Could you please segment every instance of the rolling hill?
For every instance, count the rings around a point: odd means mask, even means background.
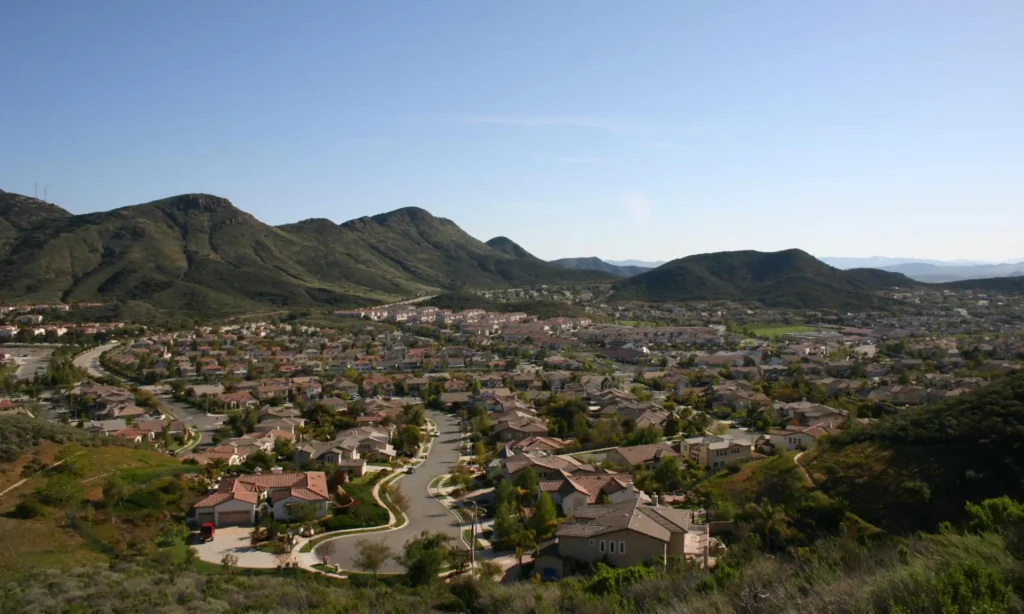
[[[903,275],[871,269],[838,270],[823,263],[801,250],[793,249],[768,253],[752,251],[724,252],[696,255],[672,261],[657,268],[613,284],[612,300],[678,301],[697,300],[729,300],[758,302],[768,307],[819,309],[868,308],[885,304],[874,292],[896,286],[908,287],[918,284]]]
[[[518,258],[474,239],[449,220],[438,218],[421,209],[408,208],[338,224],[320,218],[278,227],[268,226],[219,196],[188,194],[104,212],[76,215],[35,199],[3,192],[0,196],[0,300],[29,302],[60,301],[100,301],[136,304],[173,313],[218,314],[252,311],[273,307],[356,306],[450,289],[607,280],[611,277],[593,272],[567,271],[533,258]]]
[[[513,257],[518,258],[535,261],[540,261],[540,259],[534,256],[515,242],[508,238],[503,236],[499,236],[488,240],[485,244],[494,249]]]
[[[868,425],[851,429],[809,453],[804,465],[815,475],[815,481],[826,494],[847,500],[852,511],[872,523],[891,531],[933,530],[941,521],[962,521],[965,516],[965,502],[1007,495],[1018,500],[1024,495],[1024,376],[1020,374],[1001,379],[968,394],[935,405],[906,410]]]
[[[551,264],[570,269],[598,271],[605,272],[620,277],[628,277],[646,272],[650,270],[649,268],[634,266],[624,266],[611,264],[595,257],[585,257],[581,258],[567,258],[551,261]]]

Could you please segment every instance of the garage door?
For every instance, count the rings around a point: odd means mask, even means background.
[[[251,524],[251,513],[248,511],[229,511],[227,512],[220,512],[218,515],[218,526],[245,525]]]
[[[213,510],[209,510],[205,511],[197,511],[196,516],[196,522],[199,524],[206,523],[210,523],[214,522],[214,514]]]

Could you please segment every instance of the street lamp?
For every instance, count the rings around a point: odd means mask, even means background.
[[[463,507],[470,503],[473,507],[473,514],[471,518],[471,539],[469,544],[471,553],[470,564],[472,570],[475,566],[475,551],[476,521],[479,511],[478,505],[475,501],[469,500],[471,501],[463,501]]]

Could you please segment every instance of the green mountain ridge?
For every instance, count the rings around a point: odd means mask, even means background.
[[[38,200],[5,192],[0,194],[0,283],[0,301],[112,301],[181,313],[217,314],[258,311],[270,307],[359,306],[440,291],[473,287],[500,287],[518,284],[606,281],[606,276],[568,272],[534,259],[518,259],[490,247],[465,233],[455,223],[418,208],[407,208],[337,224],[323,218],[275,227],[266,225],[223,198],[206,194],[187,194],[103,212],[75,215]]]
[[[620,277],[629,277],[650,271],[653,269],[636,266],[627,266],[610,264],[596,257],[581,257],[577,258],[565,258],[551,261],[551,263],[564,268],[582,270],[592,270],[605,272]]]
[[[821,309],[848,309],[884,306],[885,302],[874,292],[893,287],[911,287],[921,285],[900,274],[870,269],[839,270],[827,265],[801,250],[791,249],[777,252],[742,251],[701,254],[674,260],[659,267],[612,284],[612,300],[680,301],[699,300],[726,300],[758,302],[768,307]]]

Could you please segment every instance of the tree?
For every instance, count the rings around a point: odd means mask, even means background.
[[[65,475],[54,475],[43,486],[38,489],[37,495],[42,502],[53,507],[66,508],[77,504],[84,495],[84,489],[77,478]]]
[[[110,509],[118,508],[124,500],[129,496],[131,491],[129,486],[123,479],[119,473],[116,472],[109,476],[103,487],[103,498],[105,506]]]
[[[523,528],[516,513],[516,505],[514,500],[502,503],[495,508],[494,521],[494,532],[498,542],[503,545],[512,544],[513,536]]]
[[[537,495],[539,490],[539,480],[535,470],[531,467],[529,467],[519,472],[515,477],[515,486],[520,490],[520,501],[526,500],[533,501]]]
[[[205,466],[204,471],[209,478],[215,479],[221,476],[228,469],[228,465],[222,458],[216,458],[209,461]]]
[[[422,442],[422,434],[420,428],[414,425],[408,424],[399,430],[398,445],[401,452],[411,452],[419,448]]]
[[[485,464],[487,455],[486,445],[481,441],[477,441],[474,445],[474,461],[477,465],[482,466]]]
[[[444,534],[424,531],[417,537],[405,543],[402,555],[396,557],[396,561],[406,569],[406,577],[410,584],[417,586],[425,585],[435,581],[449,558],[449,545],[451,538]]]
[[[278,458],[291,458],[295,451],[295,447],[292,441],[282,438],[275,440],[274,447],[274,455]]]
[[[634,430],[625,437],[621,444],[625,446],[646,445],[660,442],[663,438],[662,430],[656,426],[652,425],[648,425],[639,429]]]
[[[317,545],[314,549],[315,554],[320,560],[323,565],[328,565],[337,552],[338,544],[337,540],[327,540]],[[359,543],[363,543],[361,540]]]
[[[353,562],[354,566],[358,569],[372,573],[376,582],[378,576],[378,572],[393,555],[392,549],[383,541],[373,541],[365,540],[359,540],[356,544],[356,556]]]
[[[495,505],[495,510],[505,504],[515,505],[516,497],[515,489],[510,481],[506,480],[501,480],[498,484],[494,491]]]
[[[774,506],[766,499],[757,504],[749,503],[744,509],[744,519],[751,523],[754,529],[764,540],[766,551],[771,551],[779,547],[779,543],[788,533],[791,520],[786,513],[784,506],[780,505]]]
[[[408,499],[396,483],[392,482],[385,487],[384,489],[386,497],[400,510],[404,513],[408,511],[410,504]]]
[[[536,534],[539,539],[544,539],[552,534],[557,525],[557,513],[551,496],[545,492],[539,496],[533,515],[530,519],[530,527]]]
[[[522,529],[513,536],[512,540],[515,546],[515,555],[518,565],[519,574],[522,574],[523,566],[523,558],[526,553],[531,552],[535,552],[537,548],[536,535],[533,530]]]

